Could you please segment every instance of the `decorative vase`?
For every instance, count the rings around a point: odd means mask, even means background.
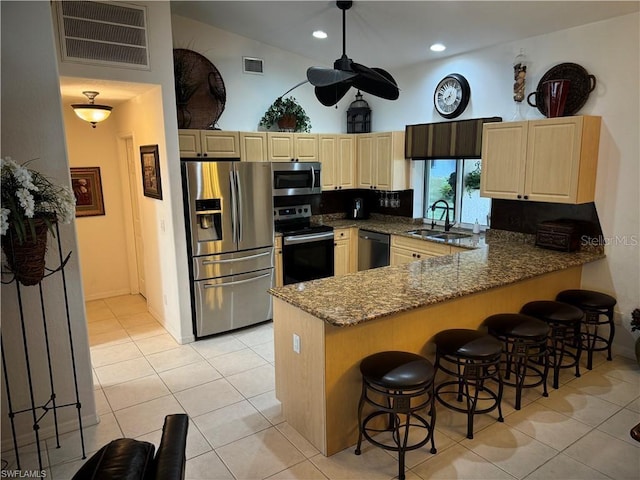
[[[30,286],[38,284],[44,278],[45,262],[45,255],[47,247],[47,242],[48,228],[47,221],[43,218],[33,218],[35,234],[35,238],[27,225],[25,237],[22,243],[19,243],[17,235],[12,225],[6,235],[2,236],[2,247],[4,251],[10,271],[14,274],[17,281],[26,286]],[[55,219],[50,219],[49,222],[55,222]]]
[[[293,115],[285,115],[279,119],[277,123],[280,130],[281,131],[294,132],[297,124],[297,118]]]

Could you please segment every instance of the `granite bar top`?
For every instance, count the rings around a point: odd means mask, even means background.
[[[269,291],[274,296],[332,325],[340,327],[355,325],[363,322],[498,287],[510,284],[540,275],[581,265],[604,258],[602,249],[586,249],[571,253],[546,250],[534,246],[532,236],[489,231],[482,247],[450,255],[422,260],[402,265],[383,267],[365,271],[274,288]],[[346,219],[345,225],[368,229],[359,220],[357,225],[350,225]],[[384,231],[382,226],[376,231]]]

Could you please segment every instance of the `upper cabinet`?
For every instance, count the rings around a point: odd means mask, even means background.
[[[520,122],[490,123],[483,126],[482,156],[481,195],[486,197],[572,204],[586,203],[594,200],[601,118],[593,116],[570,116]]]
[[[201,157],[214,158],[240,158],[240,137],[239,132],[215,130],[197,130],[181,129],[178,131],[179,137],[179,147],[181,158],[197,158]]]
[[[240,155],[241,161],[258,162],[268,161],[267,152],[267,136],[266,132],[240,132]]]
[[[383,133],[361,134],[357,135],[357,156],[358,188],[365,188],[390,191],[407,189],[409,184],[409,171],[410,165],[404,155],[404,132],[381,132]]]
[[[502,121],[501,117],[488,117],[476,119],[413,125],[406,125],[405,150],[405,157],[416,159],[441,159],[480,158],[481,154],[483,127],[485,123]]]
[[[322,164],[322,190],[331,190],[350,189],[355,188],[356,156],[356,138],[352,135],[328,134],[319,134],[318,140],[319,159]]]
[[[267,132],[267,153],[269,161],[283,162],[285,161],[318,162],[318,134],[275,132]]]

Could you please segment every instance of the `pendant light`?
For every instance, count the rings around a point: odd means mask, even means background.
[[[88,98],[88,103],[84,104],[73,104],[71,105],[76,115],[83,120],[91,123],[92,127],[95,128],[97,123],[105,120],[110,116],[112,108],[111,106],[95,104],[94,99],[100,93],[93,91],[85,91],[81,92]]]

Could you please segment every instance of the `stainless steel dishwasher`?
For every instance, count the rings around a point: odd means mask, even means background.
[[[358,270],[360,271],[389,265],[390,251],[390,235],[364,230],[359,230],[358,249]]]

